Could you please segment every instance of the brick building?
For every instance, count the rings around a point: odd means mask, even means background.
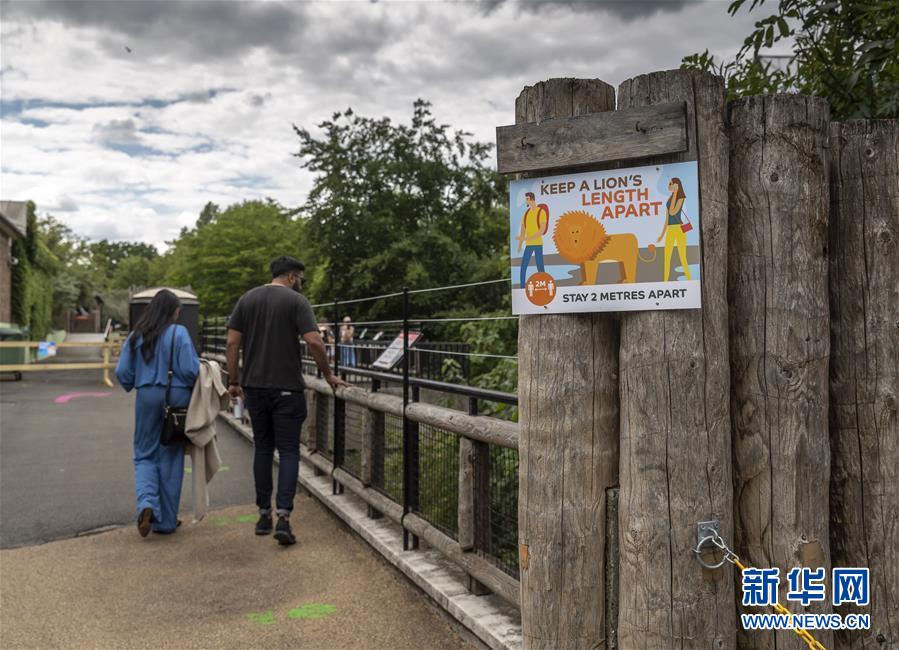
[[[12,268],[16,261],[13,257],[11,251],[13,240],[25,236],[27,224],[27,203],[16,201],[0,201],[0,323],[8,323],[12,321],[11,306],[11,298]]]

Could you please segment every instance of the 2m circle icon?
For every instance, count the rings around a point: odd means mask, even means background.
[[[528,278],[524,288],[526,296],[531,303],[538,306],[545,306],[552,302],[556,295],[558,287],[555,279],[550,274],[543,272],[539,272],[532,275]]]

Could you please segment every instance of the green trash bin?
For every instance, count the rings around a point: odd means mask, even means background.
[[[29,357],[27,348],[24,347],[20,348],[0,348],[0,372],[4,372],[2,366],[5,365],[15,365],[28,363]],[[0,341],[22,341],[27,340],[27,336],[24,330],[18,327],[13,326],[11,327],[0,327]],[[16,380],[21,380],[22,376],[21,372],[17,371],[13,373]]]

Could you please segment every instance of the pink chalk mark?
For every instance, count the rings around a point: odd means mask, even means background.
[[[104,398],[109,396],[111,392],[78,392],[76,393],[67,394],[59,396],[55,400],[55,404],[65,404],[75,398],[88,397]]]

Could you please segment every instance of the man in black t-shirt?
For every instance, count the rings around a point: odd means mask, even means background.
[[[279,470],[276,509],[278,520],[274,536],[282,546],[296,543],[289,522],[298,481],[300,429],[307,413],[302,375],[300,336],[305,342],[324,377],[333,387],[349,385],[332,373],[312,309],[307,299],[299,293],[304,277],[304,265],[286,255],[271,262],[272,283],[249,290],[240,298],[229,319],[226,352],[231,396],[244,398],[251,420],[254,437],[254,475],[257,505],[260,512],[255,534],[266,535],[272,531],[272,467],[275,448],[279,453]],[[243,364],[238,376],[239,350],[243,347]]]

